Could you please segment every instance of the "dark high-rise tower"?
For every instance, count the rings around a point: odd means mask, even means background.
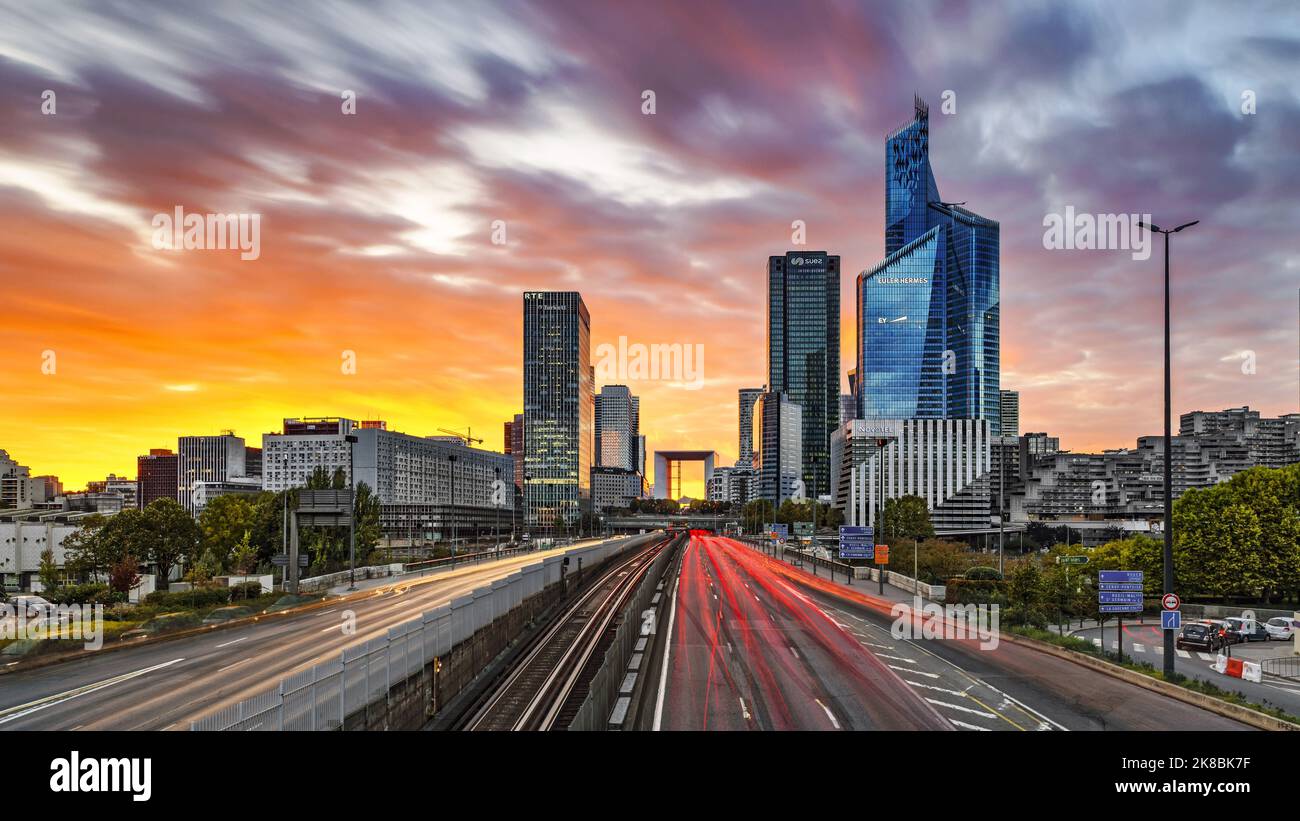
[[[751,466],[756,452],[753,436],[753,412],[756,401],[765,391],[761,388],[741,388],[738,392],[738,421],[739,425],[738,452],[738,463],[742,463],[747,466]]]
[[[829,442],[839,421],[840,369],[839,279],[840,258],[822,251],[794,252],[768,258],[768,391],[784,395],[788,401],[801,406],[803,432],[802,447],[803,478],[810,498],[830,491]]]
[[[594,375],[590,353],[590,317],[579,292],[525,292],[523,296],[523,355],[525,512],[528,526],[552,526],[558,517],[570,524],[589,508],[591,499],[590,476],[594,444]]]
[[[917,98],[914,119],[888,137],[886,156],[886,260],[859,275],[855,292],[858,325],[856,394],[859,416],[864,419],[966,418],[988,420],[996,436],[1000,417],[1000,353],[999,224],[954,204],[941,201],[928,156],[928,107]]]

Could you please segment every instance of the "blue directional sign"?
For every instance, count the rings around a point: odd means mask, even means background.
[[[1141,593],[1124,592],[1099,592],[1099,602],[1103,604],[1135,604],[1141,606],[1143,602],[1143,598]]]
[[[1134,583],[1141,584],[1144,580],[1144,571],[1110,570],[1099,570],[1099,583]]]
[[[1181,627],[1181,612],[1177,610],[1171,611],[1162,611],[1161,615],[1162,627],[1163,630],[1179,630]]]
[[[838,529],[840,534],[839,553],[840,558],[869,559],[874,559],[874,528],[869,526],[842,526]]]
[[[1100,613],[1119,613],[1142,612],[1143,608],[1142,603],[1136,604],[1100,604],[1098,609]]]
[[[779,539],[786,540],[789,536],[789,528],[787,524],[767,524],[767,533],[775,533]]]
[[[1142,592],[1145,586],[1140,583],[1098,583],[1099,590],[1106,591],[1135,592]]]

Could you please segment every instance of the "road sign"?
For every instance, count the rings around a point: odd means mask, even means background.
[[[767,531],[774,539],[785,540],[789,538],[789,527],[785,524],[778,524],[774,523],[767,526]]]
[[[1056,560],[1057,564],[1072,565],[1083,565],[1089,563],[1089,556],[1057,556]]]
[[[1136,604],[1099,604],[1099,613],[1119,613],[1142,612],[1143,608],[1142,603]]]
[[[272,557],[272,565],[280,567],[287,567],[289,564],[289,556],[286,554],[274,554]],[[309,563],[309,558],[307,554],[303,553],[298,555],[298,565],[301,567],[307,567]]]
[[[1170,593],[1165,593],[1161,600],[1162,608],[1167,611],[1178,611],[1181,603],[1179,598],[1176,594]]]
[[[794,528],[795,534],[798,536],[810,537],[814,535],[814,530],[811,522],[794,522]]]
[[[1143,597],[1141,593],[1125,592],[1104,592],[1099,592],[1099,602],[1103,604],[1135,604],[1141,606],[1143,602]]]
[[[879,565],[885,565],[889,563],[889,545],[881,544],[876,546],[875,553],[875,563]]]
[[[1143,592],[1145,586],[1140,583],[1128,584],[1130,583],[1098,583],[1098,590],[1109,591],[1136,592]]]
[[[839,530],[840,534],[839,557],[843,559],[851,558],[856,559],[874,559],[874,529],[869,526],[841,526]]]
[[[1164,610],[1161,614],[1162,630],[1179,630],[1181,627],[1181,611],[1176,610]]]
[[[1142,583],[1144,580],[1144,571],[1110,570],[1099,570],[1099,582],[1106,583]]]

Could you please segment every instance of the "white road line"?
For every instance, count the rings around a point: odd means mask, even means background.
[[[911,664],[916,664],[916,660],[891,655],[880,653],[875,655],[881,658],[885,658],[893,660],[900,661]]]
[[[674,581],[673,594],[668,625],[668,631],[665,643],[665,647],[657,696],[652,731],[661,731],[662,717],[667,675],[669,667],[675,615],[680,579],[680,575]]]
[[[739,702],[742,714],[745,720],[750,720],[751,716],[745,704],[743,697],[738,697]]]
[[[248,657],[219,669],[217,672],[223,672],[243,664],[249,661],[253,660],[253,657]]]
[[[893,670],[906,672],[910,674],[923,676],[935,679],[939,679],[941,675],[913,669],[900,667],[892,664],[887,666]]]
[[[926,697],[925,700],[934,705],[956,710],[986,718],[993,719],[998,718],[995,714],[942,701],[937,699]]]
[[[966,697],[966,693],[962,691],[958,691],[947,688],[912,681],[904,679],[906,683],[912,686],[942,692],[957,697]]]
[[[796,649],[792,646],[788,647],[796,659],[799,659],[800,657]]]
[[[1209,653],[1203,652],[1198,652],[1197,655],[1204,661],[1208,662],[1212,662],[1215,660],[1214,656]]]
[[[990,731],[992,729],[969,724],[955,719],[947,719],[954,725],[970,730],[981,731]]]
[[[1179,657],[1184,658],[1190,658],[1191,656],[1189,652],[1185,650],[1178,649],[1176,652]]]
[[[220,644],[216,645],[217,649],[223,648],[243,641],[249,638],[249,636],[245,636],[240,638]]]
[[[98,690],[106,688],[115,684],[127,681],[157,670],[165,668],[184,661],[181,657],[170,661],[71,690],[32,701],[22,705],[0,710],[0,725],[13,720]]]
[[[817,704],[822,707],[835,729],[840,729],[840,725],[839,723],[830,709],[818,699],[815,699]]]
[[[1134,652],[1143,653],[1146,651],[1146,647],[1143,643],[1132,643],[1132,649]]]

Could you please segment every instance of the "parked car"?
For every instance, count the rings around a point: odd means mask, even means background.
[[[1264,625],[1269,639],[1283,640],[1283,641],[1292,639],[1296,633],[1300,631],[1300,620],[1286,617],[1275,617],[1268,620]]]
[[[20,612],[19,608],[25,609],[25,618],[30,619],[49,616],[54,610],[54,605],[39,595],[19,595],[13,596],[10,603],[16,613]]]
[[[1248,620],[1236,617],[1231,617],[1224,620],[1230,625],[1230,629],[1238,635],[1241,642],[1260,641],[1267,641],[1269,637],[1267,630],[1258,622],[1252,619]]]
[[[1185,625],[1176,639],[1175,645],[1177,649],[1193,649],[1214,652],[1220,649],[1226,641],[1220,634],[1218,625],[1203,622],[1193,622]]]
[[[1203,619],[1199,622],[1208,625],[1225,639],[1224,644],[1229,645],[1238,644],[1245,640],[1245,637],[1239,632],[1225,619]]]

